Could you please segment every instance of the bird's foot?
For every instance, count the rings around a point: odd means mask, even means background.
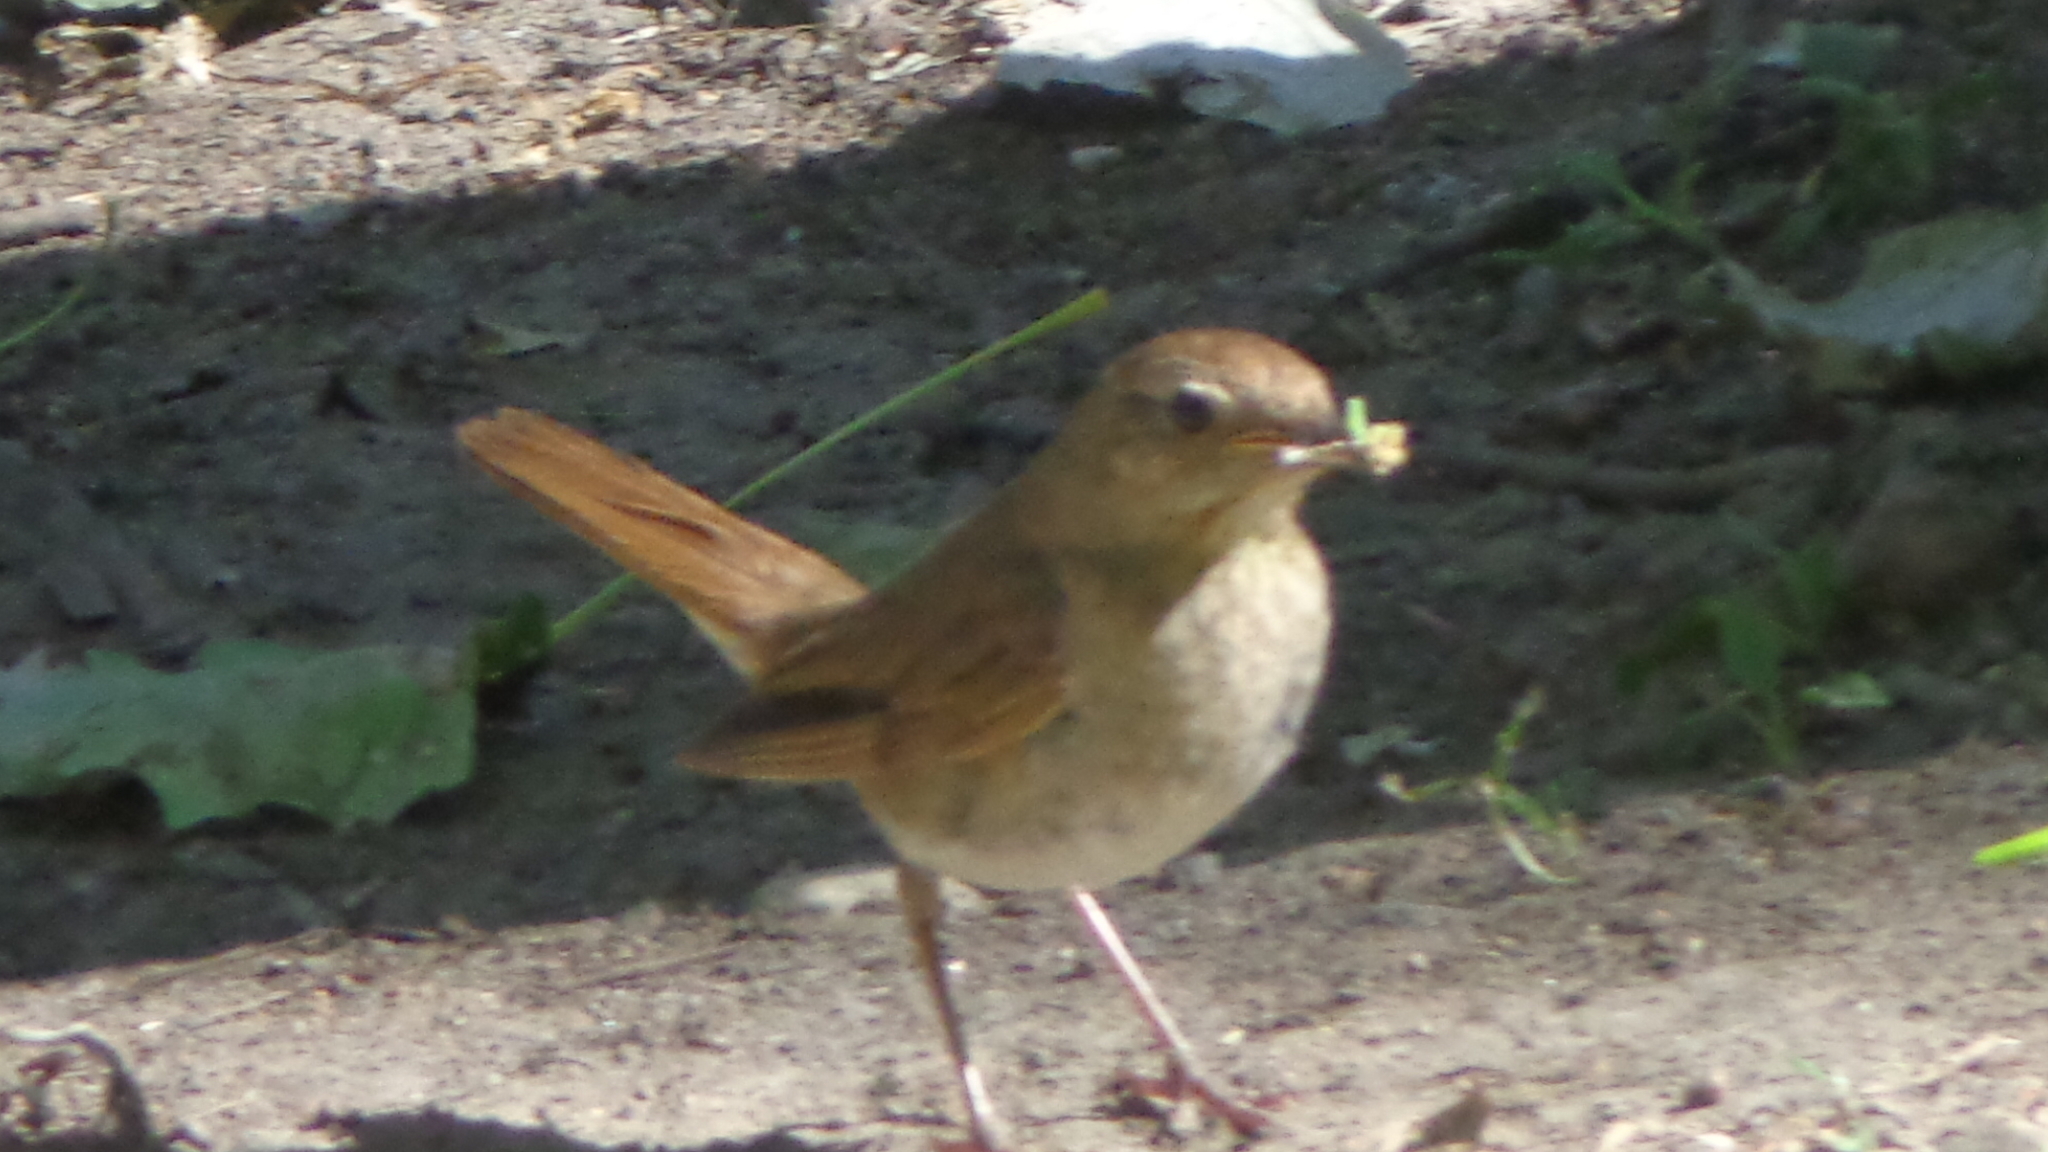
[[[971,1109],[964,1139],[933,1138],[930,1142],[931,1152],[1013,1152],[1007,1128],[990,1113],[977,1112]]]
[[[1170,1121],[1182,1107],[1191,1105],[1228,1125],[1236,1135],[1247,1140],[1257,1139],[1270,1129],[1270,1119],[1261,1111],[1230,1099],[1203,1077],[1189,1072],[1177,1062],[1169,1060],[1166,1076],[1156,1078],[1140,1076],[1127,1072],[1119,1075],[1115,1086],[1126,1098],[1141,1103],[1155,1114]]]

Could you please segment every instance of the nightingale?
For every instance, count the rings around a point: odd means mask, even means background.
[[[1330,576],[1297,512],[1313,480],[1334,467],[1388,471],[1401,461],[1400,425],[1374,425],[1373,447],[1346,433],[1326,375],[1297,350],[1253,332],[1204,328],[1161,335],[1114,360],[1048,445],[985,506],[889,583],[872,591],[828,560],[546,416],[510,407],[461,425],[458,438],[494,478],[673,599],[748,683],[751,693],[678,757],[687,767],[717,776],[849,783],[900,859],[897,882],[913,947],[939,1015],[975,1152],[998,1152],[1006,1134],[968,1046],[939,943],[941,874],[994,890],[1063,889],[1105,949],[1168,1057],[1159,1092],[1202,1106],[1247,1138],[1264,1129],[1264,1116],[1231,1100],[1210,1080],[1090,890],[1157,869],[1237,811],[1294,753],[1323,674],[1331,626]]]

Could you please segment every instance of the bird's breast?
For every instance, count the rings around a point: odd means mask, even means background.
[[[1328,574],[1311,539],[1291,521],[1286,531],[1246,541],[1225,554],[1162,612],[1132,596],[1128,573],[1079,571],[1063,578],[1069,600],[1061,638],[1068,707],[1058,718],[1012,749],[960,764],[933,766],[910,777],[862,784],[862,799],[899,853],[918,864],[986,888],[1011,889],[1100,886],[1153,870],[1192,845],[1234,813],[1293,755],[1323,674],[1331,625]]]

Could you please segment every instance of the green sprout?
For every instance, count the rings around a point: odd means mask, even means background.
[[[1807,719],[1812,711],[1848,712],[1881,709],[1892,703],[1880,685],[1866,673],[1850,672],[1810,679],[1794,675],[1798,666],[1819,662],[1837,631],[1849,602],[1832,547],[1818,539],[1795,551],[1783,552],[1759,538],[1756,542],[1777,555],[1772,578],[1764,586],[1699,597],[1685,605],[1648,646],[1622,661],[1617,675],[1624,694],[1637,695],[1653,677],[1700,664],[1700,657],[1711,656],[1706,675],[1694,681],[1704,701],[1692,720],[1696,724],[1732,714],[1753,732],[1774,764],[1781,768],[1797,768]]]
[[[1355,395],[1346,398],[1343,409],[1343,420],[1348,441],[1354,444],[1367,444],[1371,438],[1371,422],[1369,418],[1367,401],[1364,397]]]
[[[1525,873],[1545,883],[1559,885],[1576,883],[1577,879],[1559,874],[1545,864],[1522,833],[1524,827],[1557,845],[1564,856],[1576,856],[1582,840],[1575,817],[1554,797],[1540,799],[1519,788],[1508,777],[1525,738],[1528,725],[1544,708],[1547,697],[1541,685],[1531,687],[1518,701],[1505,725],[1496,733],[1492,761],[1486,770],[1470,776],[1445,779],[1410,789],[1398,774],[1386,773],[1380,779],[1381,790],[1404,803],[1419,803],[1448,794],[1465,793],[1481,802],[1494,833]]]

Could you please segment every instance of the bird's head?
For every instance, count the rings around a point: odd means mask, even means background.
[[[1156,337],[1110,363],[1099,385],[1079,403],[1049,448],[1034,462],[1026,481],[1046,508],[1035,519],[1043,543],[1053,547],[1110,548],[1178,537],[1222,543],[1272,524],[1274,516],[1291,517],[1313,479],[1333,463],[1312,449],[1343,441],[1346,435],[1327,375],[1299,351],[1257,333],[1227,329],[1190,329]]]

